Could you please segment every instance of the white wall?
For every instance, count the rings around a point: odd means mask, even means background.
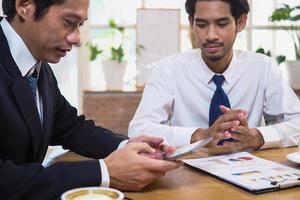
[[[137,80],[137,86],[144,86],[148,81],[153,69],[151,64],[159,60],[164,57],[180,52],[180,9],[137,9],[136,41],[137,45],[142,45],[146,48],[140,50],[140,56],[137,56],[137,66],[139,73]]]
[[[0,16],[4,15],[3,14],[2,9],[2,0],[0,0]]]

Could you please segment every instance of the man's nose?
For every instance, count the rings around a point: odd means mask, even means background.
[[[79,29],[75,29],[75,30],[71,32],[68,34],[67,34],[66,38],[67,42],[73,45],[80,45],[80,31]]]
[[[205,39],[209,40],[209,41],[218,39],[217,34],[217,30],[215,26],[209,26],[207,34],[207,38]]]

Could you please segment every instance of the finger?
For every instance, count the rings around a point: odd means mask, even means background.
[[[156,159],[164,159],[166,154],[166,152],[158,151],[154,152],[156,153],[142,153],[139,155],[143,155],[149,158]]]
[[[173,154],[176,150],[176,148],[172,146],[166,144],[162,144],[160,149],[167,154],[165,155],[167,156]]]
[[[245,115],[243,116],[247,116],[247,110],[242,110],[242,113]]]
[[[214,145],[218,144],[220,140],[231,138],[231,133],[228,131],[224,131],[226,132],[221,132],[217,133],[214,135],[213,136],[214,138],[211,143],[208,144],[207,147],[211,146],[211,144],[215,144]]]
[[[147,135],[144,139],[144,142],[148,143],[150,146],[156,147],[163,143],[164,139],[160,137],[148,136]]]
[[[152,154],[156,152],[156,150],[148,145],[147,143],[132,143],[128,144],[129,148],[131,148],[131,150],[137,152],[139,154],[144,153],[148,154]]]
[[[155,147],[159,146],[164,140],[162,139],[164,138],[152,136],[142,135],[131,139],[130,140],[134,142],[141,142],[148,143],[150,146]]]
[[[219,131],[225,131],[237,126],[241,123],[240,122],[239,120],[233,120],[235,121],[224,122],[220,123],[219,127],[218,128]]]
[[[220,108],[221,112],[224,113],[230,111],[231,109],[223,105],[221,105]]]
[[[224,113],[243,113],[243,115],[245,111],[241,109],[231,109],[225,106],[221,105],[220,108],[221,112]]]
[[[231,134],[231,138],[235,140],[236,141],[244,141],[245,139],[246,138],[242,135],[236,132],[232,132]],[[230,141],[229,143],[231,143]]]
[[[220,140],[227,139],[231,138],[231,133],[228,131],[224,131],[226,132],[221,132],[215,133],[213,136],[212,134],[213,138],[213,139],[209,144],[205,145],[205,148],[210,148],[216,146],[219,142]]]
[[[246,115],[242,116],[240,118],[241,125],[248,127],[248,121],[247,123]]]
[[[237,112],[233,113],[226,113],[220,116],[217,121],[220,122],[227,122],[237,120],[239,120],[242,116],[244,114]]]
[[[233,128],[232,129],[231,134],[237,133],[238,134],[246,136],[244,137],[248,137],[250,136],[249,132],[250,134],[250,129],[248,127],[242,126],[237,126]]]

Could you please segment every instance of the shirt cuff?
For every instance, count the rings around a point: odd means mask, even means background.
[[[128,142],[128,140],[124,140],[121,142],[120,143],[118,146],[117,150],[123,148]]]
[[[189,128],[179,127],[173,127],[172,142],[170,143],[176,147],[186,146],[186,145],[190,144],[191,139],[192,135],[198,128],[198,127]]]
[[[110,179],[108,170],[106,165],[103,159],[101,159],[99,160],[101,172],[101,185],[99,186],[104,187],[109,187],[110,183]]]
[[[276,129],[270,126],[265,126],[267,127],[258,127],[257,129],[259,130],[263,137],[265,143],[264,144],[260,149],[265,149],[269,148],[280,147],[280,144],[281,138]]]

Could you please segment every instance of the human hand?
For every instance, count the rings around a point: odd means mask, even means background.
[[[264,143],[264,140],[260,132],[255,128],[249,128],[248,123],[246,117],[247,111],[240,109],[231,109],[224,106],[220,106],[221,111],[224,113],[224,118],[220,117],[216,121],[210,128],[214,131],[214,127],[218,127],[221,133],[215,134],[215,138],[214,142],[205,147],[207,148],[202,149],[200,153],[206,155],[218,155],[222,154],[233,153],[245,150],[259,149]],[[223,145],[216,145],[216,141],[218,142],[222,137],[222,133],[224,138],[232,138],[233,140],[229,142],[225,140]],[[236,114],[239,116],[236,118],[231,118],[235,121],[229,121],[224,120],[226,115],[233,116]],[[224,126],[224,121],[228,125],[232,123],[230,128],[230,125],[226,131],[226,129],[222,130],[223,129],[219,127],[226,127]]]
[[[228,113],[233,111],[235,109],[231,109],[222,105],[220,107],[221,112],[224,113]],[[225,141],[226,142],[233,142],[234,140],[234,139],[230,137],[231,138],[221,140],[216,144],[219,145],[223,145]],[[243,115],[244,115],[245,117],[247,112],[244,110],[240,110]],[[229,132],[230,134],[232,127],[229,131],[225,131],[225,136],[226,134],[229,135]]]
[[[231,130],[231,137],[236,141],[232,142],[224,142],[224,146],[228,147],[232,147],[238,151],[249,150],[256,150],[260,148],[264,143],[264,140],[262,135],[257,128],[249,128],[247,120],[245,116],[244,116],[240,119],[240,123],[239,126],[233,127]]]
[[[142,189],[157,179],[162,176],[168,171],[179,167],[183,164],[181,162],[177,162],[153,159],[143,155],[144,154],[153,154],[156,150],[147,144],[145,143],[141,143],[131,142],[124,147],[110,154],[108,157],[104,159],[106,165],[110,176],[110,186],[117,189],[128,191],[138,191]]]
[[[212,146],[217,145],[217,143],[221,140],[231,138],[230,130],[234,127],[238,126],[240,122],[240,118],[245,115],[245,111],[241,109],[230,109],[224,106],[220,106],[221,110],[224,114],[219,117],[209,128],[205,129],[199,129],[192,135],[191,142],[192,143],[211,136],[215,138],[214,139],[209,145],[209,146],[214,145]]]
[[[158,159],[162,159],[169,155],[173,154],[176,149],[176,148],[171,146],[164,143],[162,142],[164,141],[163,138],[150,136],[144,135],[143,135],[129,139],[128,143],[146,143],[151,147],[155,149],[155,152],[153,153],[142,153],[142,154],[151,158]]]
[[[224,106],[220,106],[221,111],[225,114],[233,113],[238,112],[238,113],[242,113],[239,117],[238,119],[239,121],[238,125],[232,127],[224,132],[224,135],[227,135],[228,138],[232,138],[234,140],[228,141],[224,141],[223,145],[218,145],[211,144],[207,147],[209,148],[202,149],[201,153],[207,155],[218,155],[222,154],[233,153],[245,150],[255,149],[259,149],[264,143],[264,140],[261,134],[257,129],[253,128],[249,128],[248,123],[246,117],[247,112],[244,110],[236,110],[228,108]]]

